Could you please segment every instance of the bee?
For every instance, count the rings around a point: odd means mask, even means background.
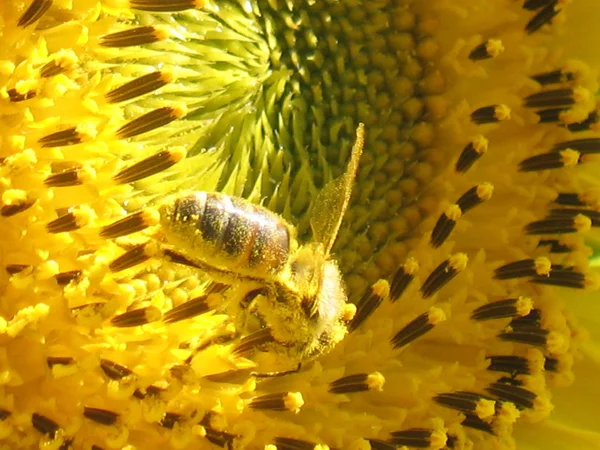
[[[255,343],[263,351],[285,355],[295,362],[303,362],[328,352],[343,339],[347,332],[347,325],[356,309],[347,302],[347,295],[341,272],[331,252],[350,200],[353,185],[364,144],[364,124],[359,124],[346,173],[327,184],[315,199],[311,214],[312,241],[303,245],[299,245],[296,229],[276,213],[241,198],[214,192],[195,192],[178,197],[160,207],[161,226],[166,242],[194,266],[204,271],[213,279],[242,289],[245,293],[238,303],[238,326],[249,335],[245,341]],[[255,330],[249,329],[248,322],[249,314],[260,322]]]

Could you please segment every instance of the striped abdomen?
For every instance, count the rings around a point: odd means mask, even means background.
[[[230,271],[255,277],[264,278],[281,270],[288,262],[292,238],[289,225],[275,213],[240,198],[228,196],[220,193],[198,192],[180,198],[162,209],[161,222],[168,240],[181,248],[188,254],[218,268],[224,268]]]

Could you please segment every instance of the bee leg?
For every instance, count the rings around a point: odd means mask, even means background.
[[[271,378],[284,376],[292,374],[297,373],[301,370],[302,363],[298,363],[298,366],[294,369],[292,369],[287,371],[277,372],[279,371],[273,372],[264,372],[266,373],[251,372],[250,375],[255,377],[258,378]]]

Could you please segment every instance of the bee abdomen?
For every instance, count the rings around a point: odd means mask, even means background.
[[[240,198],[218,193],[197,192],[191,195],[176,199],[169,214],[171,219],[166,222],[167,232],[193,256],[201,259],[210,264],[257,276],[268,273],[276,273],[288,262],[290,251],[290,230],[286,222],[274,213]]]

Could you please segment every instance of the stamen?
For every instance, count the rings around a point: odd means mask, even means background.
[[[28,100],[36,97],[38,93],[34,90],[30,90],[23,93],[19,92],[16,88],[7,89],[7,93],[11,102],[15,103]]]
[[[277,450],[324,450],[329,447],[320,446],[317,444],[307,441],[297,439],[281,437],[275,437],[274,440]]]
[[[265,328],[250,334],[241,339],[239,343],[233,348],[232,353],[236,356],[242,356],[254,350],[258,347],[268,343],[274,342],[274,339],[269,328]]]
[[[457,221],[462,216],[462,211],[458,205],[454,204],[447,208],[445,212],[440,215],[432,232],[430,240],[430,245],[434,248],[440,247],[454,229]]]
[[[574,92],[572,88],[562,88],[560,89],[556,89],[540,92],[527,96],[524,100],[524,106],[532,108],[554,108],[572,106],[575,102]]]
[[[458,199],[457,204],[460,208],[463,214],[469,211],[476,206],[481,204],[481,203],[490,199],[493,193],[493,185],[489,183],[484,183],[473,187],[466,192]]]
[[[520,317],[516,317],[511,320],[509,326],[512,329],[527,327],[540,327],[542,318],[541,310],[533,308],[528,315]]]
[[[25,199],[15,199],[9,203],[5,203],[0,209],[0,215],[3,217],[10,217],[17,214],[25,211],[31,207],[36,202],[31,200]]]
[[[94,408],[85,406],[83,416],[97,423],[108,426],[116,423],[119,417],[119,414],[108,410],[98,408]]]
[[[121,184],[131,183],[161,172],[171,167],[175,164],[180,161],[187,155],[183,148],[178,147],[166,151],[162,151],[136,163],[129,167],[122,170],[112,177],[116,183]]]
[[[275,393],[259,396],[252,399],[248,405],[251,409],[281,411],[290,411],[296,414],[298,413],[304,404],[304,400],[300,392],[283,392],[281,393]]]
[[[371,450],[396,450],[397,446],[378,439],[367,439],[371,447]]]
[[[167,412],[164,416],[160,422],[160,426],[161,426],[168,429],[173,429],[176,423],[181,423],[185,416],[181,414],[169,412]]]
[[[519,343],[541,347],[546,347],[549,331],[536,327],[520,327],[513,330],[506,331],[498,334],[498,338],[504,341]]]
[[[600,138],[584,138],[586,139],[581,139],[565,141],[554,145],[552,150],[555,151],[565,150],[569,149],[578,151],[581,154],[593,154],[600,153]]]
[[[545,72],[534,75],[529,78],[533,79],[543,86],[551,84],[559,84],[574,80],[574,75],[570,72],[559,70],[555,70],[553,71]]]
[[[548,5],[549,4],[554,2],[554,0],[525,0],[525,2],[523,6],[524,9],[533,11],[541,8]]]
[[[52,370],[53,366],[58,365],[65,366],[74,364],[75,362],[74,358],[70,357],[47,357],[46,360],[47,366]]]
[[[361,392],[372,390],[382,391],[385,380],[384,376],[378,372],[373,372],[368,374],[366,373],[351,375],[343,377],[335,381],[330,383],[328,392],[335,394],[343,394]]]
[[[5,420],[13,414],[10,411],[3,409],[0,408],[0,422],[4,421]]]
[[[499,383],[493,383],[485,389],[491,394],[505,401],[513,402],[518,408],[532,408],[537,395],[523,388],[509,384]]]
[[[62,146],[66,146],[78,144],[85,140],[89,140],[90,136],[78,130],[77,127],[72,127],[65,130],[59,131],[45,136],[39,139],[39,144],[41,144],[42,148],[52,148]]]
[[[419,265],[416,259],[411,257],[407,259],[405,263],[397,270],[393,277],[389,293],[391,302],[397,301],[414,278],[419,269]]]
[[[156,249],[152,246],[147,244],[138,244],[114,260],[109,265],[109,269],[113,272],[118,272],[142,263],[148,260],[156,253]]]
[[[529,375],[531,372],[529,366],[529,361],[523,357],[511,355],[501,355],[497,356],[489,356],[486,358],[490,360],[490,364],[486,370],[492,371],[509,373],[512,377],[519,375]]]
[[[500,39],[490,39],[482,43],[477,46],[470,52],[469,57],[472,61],[476,61],[483,60],[496,57],[504,51],[504,47]]]
[[[507,264],[496,269],[494,278],[501,280],[504,280],[527,277],[538,275],[547,276],[550,272],[551,268],[551,264],[549,259],[545,257],[537,257],[539,258],[522,260]]]
[[[548,276],[535,276],[529,281],[538,284],[550,285],[564,287],[578,289],[584,289],[587,284],[585,275],[571,268],[562,268],[554,266]]]
[[[129,2],[130,8],[150,12],[160,13],[161,12],[178,12],[196,8],[202,8],[204,5],[204,0],[130,0]]]
[[[55,433],[61,428],[58,424],[52,420],[38,413],[33,413],[31,421],[33,426],[36,430],[42,434],[48,435],[54,439]]]
[[[380,280],[369,287],[356,306],[357,310],[353,320],[350,323],[348,327],[348,331],[351,332],[358,328],[378,307],[382,302],[386,298],[389,296],[390,288],[389,283],[384,280]]]
[[[456,253],[439,265],[428,277],[421,288],[423,298],[428,298],[437,292],[456,276],[457,274],[465,269],[468,261],[467,255],[463,253]]]
[[[588,114],[586,119],[580,122],[571,123],[567,124],[567,129],[572,132],[579,132],[586,131],[590,129],[597,124],[600,119],[597,111],[593,111]]]
[[[490,434],[495,435],[493,430],[491,424],[479,418],[478,416],[470,414],[466,414],[466,417],[461,423],[463,426],[475,429],[481,431],[483,431]]]
[[[173,81],[173,77],[171,73],[167,72],[156,71],[139,77],[116,88],[108,92],[105,96],[108,103],[117,103],[136,98],[156,90]]]
[[[571,207],[580,206],[586,206],[585,202],[581,200],[578,193],[559,193],[557,197],[554,201],[554,203],[564,206],[573,206]]]
[[[432,307],[428,312],[421,315],[409,323],[397,333],[390,341],[395,350],[403,347],[412,342],[434,328],[434,326],[447,319],[444,313],[440,308]]]
[[[202,295],[179,305],[165,313],[163,317],[163,322],[168,323],[173,323],[188,319],[205,313],[212,309],[208,301],[209,295]]]
[[[497,301],[489,304],[484,305],[474,310],[471,316],[472,320],[480,321],[498,319],[519,316],[525,316],[529,314],[532,308],[532,300],[526,297],[518,297],[520,298],[509,299]]]
[[[107,376],[111,379],[116,380],[120,380],[126,377],[133,375],[133,371],[124,366],[109,360],[105,359],[100,359],[100,367]]]
[[[479,125],[501,121],[508,120],[510,119],[511,111],[509,107],[505,105],[500,104],[498,105],[493,105],[480,108],[471,113],[471,119],[474,123]]]
[[[549,211],[549,216],[553,218],[556,217],[567,217],[575,219],[580,215],[585,217],[590,220],[590,226],[595,227],[600,226],[600,211],[592,210],[584,208],[554,208]],[[578,224],[582,227],[577,231],[588,231],[589,229],[587,226],[587,221],[580,219]]]
[[[531,34],[538,30],[543,26],[551,23],[552,19],[561,11],[558,0],[552,0],[549,4],[539,11],[527,24],[525,28],[526,33]]]
[[[117,130],[116,136],[121,139],[127,139],[148,132],[166,125],[175,120],[184,117],[187,113],[184,107],[161,107],[134,119],[127,123]]]
[[[55,60],[51,60],[43,66],[40,70],[40,78],[47,78],[55,76],[65,72],[66,68],[61,65]]]
[[[556,358],[548,357],[546,357],[544,363],[544,370],[554,372],[558,372],[559,370],[559,365],[560,361]]]
[[[550,108],[548,109],[540,110],[535,112],[539,118],[539,123],[556,123],[561,121],[561,115],[569,109],[563,108]]]
[[[80,185],[95,178],[95,171],[91,168],[79,167],[75,167],[50,175],[44,180],[44,184],[49,187],[67,187]]]
[[[31,4],[19,19],[18,24],[19,27],[26,27],[33,24],[43,16],[53,4],[53,0],[34,0]]]
[[[10,275],[14,275],[22,272],[30,268],[31,267],[30,265],[20,264],[12,264],[5,266],[5,268],[6,272]]]
[[[237,436],[233,434],[222,431],[218,431],[214,429],[209,427],[205,427],[206,434],[205,438],[212,443],[222,448],[231,449],[235,439]]]
[[[116,316],[111,320],[111,324],[116,327],[132,327],[139,326],[160,320],[162,316],[161,310],[153,306],[146,307],[132,310]]]
[[[461,392],[445,393],[436,395],[433,399],[438,403],[443,406],[469,414],[473,414],[481,419],[485,419],[491,417],[495,414],[495,401],[476,393],[468,392]]]
[[[86,209],[79,209],[63,215],[50,222],[46,226],[46,230],[50,233],[54,234],[59,233],[73,231],[83,227],[87,225],[91,219],[90,212]]]
[[[133,397],[142,400],[148,397],[158,397],[162,393],[166,392],[166,389],[151,385],[143,389],[136,389],[133,394]]]
[[[66,286],[71,282],[80,278],[82,274],[82,270],[70,270],[72,271],[67,271],[59,273],[55,275],[55,280],[59,286]]]
[[[526,172],[544,170],[561,168],[566,167],[573,167],[580,163],[581,152],[571,149],[567,149],[559,152],[552,152],[533,156],[524,160],[519,163],[519,170],[522,172]]]
[[[134,46],[149,44],[166,39],[169,35],[163,29],[150,26],[143,26],[102,36],[100,39],[100,45],[104,47],[115,48]]]
[[[592,220],[584,214],[577,214],[573,217],[553,217],[529,223],[525,227],[526,234],[531,235],[563,234],[567,233],[584,232],[588,232],[591,228],[592,224]]]
[[[460,173],[464,173],[488,150],[489,142],[484,136],[477,136],[464,148],[455,165],[455,170]]]
[[[434,434],[434,430],[419,428],[413,428],[413,429],[391,432],[391,438],[387,441],[397,446],[403,446],[421,448],[426,448],[430,447],[432,436]]]
[[[552,239],[553,240],[540,240],[538,243],[538,248],[546,246],[550,247],[549,253],[559,254],[566,253],[571,253],[572,249],[568,245],[560,243],[560,241]]]
[[[155,209],[148,208],[129,215],[111,224],[104,226],[99,233],[101,237],[111,239],[128,235],[137,232],[154,225],[158,224],[160,217],[159,213]]]

